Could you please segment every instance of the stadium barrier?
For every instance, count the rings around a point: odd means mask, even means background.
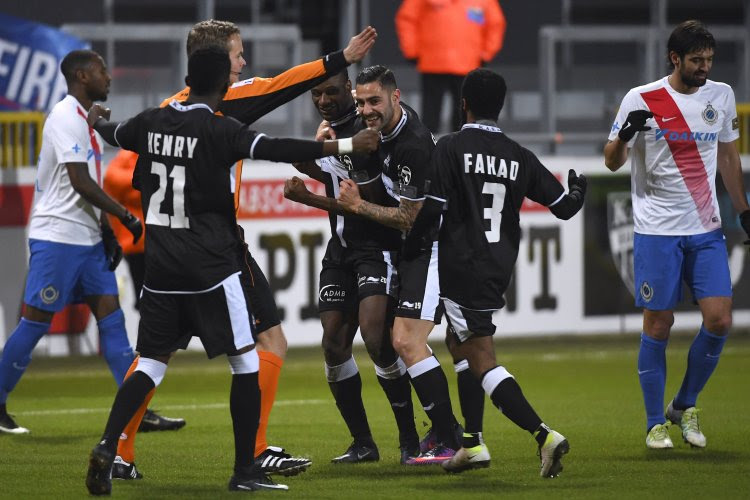
[[[624,167],[614,174],[607,170],[601,157],[554,157],[540,158],[564,182],[569,167],[584,172],[589,177],[589,190],[583,212],[567,222],[558,220],[546,209],[532,203],[524,204],[521,220],[522,236],[514,278],[506,296],[507,306],[495,316],[498,337],[639,332],[642,325],[641,313],[632,304],[632,223],[629,168]],[[250,250],[272,284],[290,345],[314,345],[320,343],[321,327],[317,312],[318,280],[321,262],[330,233],[328,218],[320,211],[283,199],[283,180],[297,173],[290,165],[251,161],[243,171],[239,220],[244,229]],[[15,326],[28,257],[25,230],[27,214],[15,223],[0,225],[0,322],[0,344]],[[750,256],[742,242],[744,237],[728,196],[720,184],[717,189],[729,254],[729,263],[735,292],[734,328],[750,328]],[[130,341],[135,341],[139,315],[132,307],[134,298],[126,265],[116,269]],[[694,330],[700,323],[700,313],[687,299],[675,314],[675,330]],[[30,197],[33,192],[35,168],[1,169],[0,174],[14,174],[14,186]],[[47,336],[40,344],[41,353],[67,354],[67,346],[61,336]],[[97,345],[96,322],[89,322],[86,334],[93,345]],[[750,186],[750,156],[743,156],[746,186]],[[433,342],[442,342],[444,323],[435,330]],[[0,205],[2,209],[3,191],[10,187],[6,175],[0,188]],[[310,180],[309,188],[321,194],[322,186]],[[201,349],[198,343],[190,347]]]
[[[45,118],[45,114],[41,112],[23,111],[25,112],[0,112],[0,137],[2,141],[0,145],[0,167],[17,167],[29,165],[35,165],[41,148],[42,132]]]

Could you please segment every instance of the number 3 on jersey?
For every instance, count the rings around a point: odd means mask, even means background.
[[[488,243],[496,243],[500,241],[500,233],[502,214],[506,192],[506,185],[499,183],[485,182],[482,191],[483,194],[491,194],[492,198],[491,207],[484,207],[484,218],[490,220],[490,228],[485,233]]]
[[[171,227],[175,229],[180,228],[190,228],[189,219],[185,213],[184,195],[185,179],[185,166],[174,165],[171,172],[168,176],[172,178],[172,199],[173,215],[160,212],[161,206],[165,199],[168,185],[166,164],[152,161],[151,173],[159,176],[159,188],[150,196],[148,211],[146,219],[146,224]]]

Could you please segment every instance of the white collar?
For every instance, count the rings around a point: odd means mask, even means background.
[[[178,111],[184,112],[196,109],[204,108],[213,114],[214,112],[209,106],[203,103],[199,103],[187,105],[183,105],[176,100],[172,100],[169,104],[169,106]]]
[[[502,133],[502,131],[499,127],[495,126],[478,123],[468,123],[463,125],[461,129],[462,130],[469,128],[474,128],[479,129],[490,132],[498,133]]]
[[[395,138],[405,126],[408,120],[408,116],[406,110],[400,106],[402,113],[402,115],[399,121],[392,131],[386,135],[381,134],[381,142],[387,142]]]

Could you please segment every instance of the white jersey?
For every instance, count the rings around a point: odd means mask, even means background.
[[[688,235],[704,233],[720,228],[721,223],[715,185],[718,142],[732,142],[739,137],[738,124],[734,93],[729,85],[709,80],[693,94],[682,94],[675,91],[665,77],[658,81],[632,89],[624,97],[608,139],[614,141],[629,112],[636,110],[650,110],[654,116],[645,123],[652,129],[637,134],[630,142],[632,199],[635,232],[643,234]]]
[[[93,245],[101,241],[99,221],[100,210],[85,200],[73,189],[65,163],[87,163],[90,177],[100,186],[102,185],[101,156],[103,140],[86,122],[87,112],[74,96],[67,95],[63,100],[56,104],[47,118],[43,130],[43,140],[39,159],[29,233],[29,238],[62,243],[82,245]]]

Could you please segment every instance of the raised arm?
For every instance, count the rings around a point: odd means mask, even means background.
[[[339,72],[350,64],[361,61],[373,46],[377,37],[376,29],[369,26],[352,38],[346,48],[328,55],[323,58],[296,66],[272,78],[251,78],[237,83],[231,86],[219,106],[219,111],[227,116],[231,116],[246,124],[250,124],[280,106],[303,94],[331,76]],[[183,91],[173,97],[178,99],[187,94]],[[172,98],[163,102],[167,104]]]

